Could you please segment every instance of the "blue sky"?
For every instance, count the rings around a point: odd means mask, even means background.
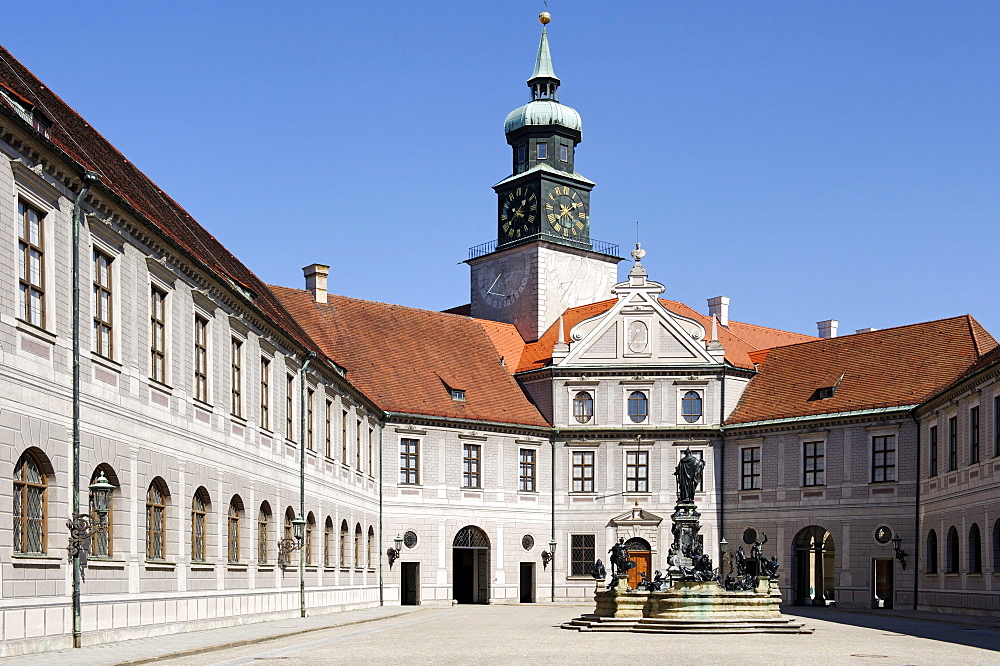
[[[1000,2],[614,2],[551,0],[550,40],[562,101],[581,112],[585,128],[576,169],[597,183],[591,201],[592,236],[631,249],[638,224],[650,277],[666,284],[666,295],[704,311],[707,297],[730,295],[733,319],[813,334],[817,320],[839,318],[842,333],[970,313],[1000,337],[1000,304],[996,276],[1000,197]],[[332,292],[437,310],[469,302],[467,249],[496,237],[494,184],[511,172],[502,124],[507,112],[524,103],[538,37],[541,2],[328,2],[16,3],[3,7],[3,44],[267,282],[301,287],[303,265],[330,263]]]

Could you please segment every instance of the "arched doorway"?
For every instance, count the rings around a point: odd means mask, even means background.
[[[825,528],[813,525],[805,528],[798,532],[794,540],[794,603],[801,605],[824,605],[835,600],[835,545],[832,536]]]
[[[642,581],[642,574],[645,573],[647,580],[652,580],[653,576],[651,569],[652,560],[651,549],[649,542],[639,537],[634,537],[627,540],[625,545],[629,552],[629,559],[637,565],[628,571],[628,580],[630,589],[636,589],[637,585]]]
[[[490,545],[488,537],[482,529],[474,526],[467,526],[459,530],[453,541],[453,597],[458,603],[475,604],[487,604],[490,596],[489,576],[490,568]]]

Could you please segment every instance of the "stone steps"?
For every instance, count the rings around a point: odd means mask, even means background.
[[[813,633],[814,629],[806,626],[792,618],[772,618],[732,620],[722,619],[710,621],[700,620],[683,620],[652,618],[615,618],[584,615],[561,625],[562,628],[580,631],[622,632],[645,633],[688,633],[711,634],[770,633],[795,634]]]

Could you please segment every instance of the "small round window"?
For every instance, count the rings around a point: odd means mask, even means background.
[[[410,549],[414,548],[417,544],[418,540],[417,535],[414,531],[411,530],[406,532],[403,537],[403,542],[406,548]]]
[[[702,417],[702,398],[699,392],[695,391],[687,391],[682,398],[682,414],[685,421],[689,423],[694,423],[699,421]]]
[[[574,397],[573,404],[574,416],[577,422],[582,423],[590,422],[593,417],[593,411],[594,403],[592,395],[588,392],[584,391],[579,391]]]
[[[529,534],[525,534],[522,538],[521,544],[523,549],[526,551],[530,551],[534,545],[534,541],[533,536]]]
[[[641,391],[634,391],[629,395],[628,402],[628,414],[631,421],[635,423],[640,423],[646,420],[648,413],[648,399],[645,393]]]

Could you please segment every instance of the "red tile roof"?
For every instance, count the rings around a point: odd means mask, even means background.
[[[313,347],[305,334],[284,310],[261,281],[179,205],[158,187],[70,107],[43,84],[5,49],[0,46],[0,86],[39,109],[51,123],[48,140],[84,168],[99,173],[102,185],[148,220],[166,237],[224,281],[254,294],[253,304],[266,316],[305,346]],[[0,107],[9,105],[0,95]]]
[[[724,347],[726,360],[734,366],[752,369],[754,364],[750,357],[751,352],[772,347],[797,343],[817,339],[811,336],[730,320],[728,327],[718,326],[719,338]],[[553,345],[558,341],[559,325],[558,320],[546,330],[538,341],[526,345],[517,371],[525,371],[544,367],[551,362]],[[569,309],[564,313],[564,332],[568,336],[572,327],[584,320],[608,311],[618,300],[610,299],[596,303]],[[673,300],[660,299],[660,303],[668,310],[681,316],[693,319],[701,324],[706,330],[706,342],[711,336],[712,318],[696,311],[685,304]]]
[[[918,404],[937,392],[961,375],[977,360],[982,349],[997,346],[992,336],[969,315],[780,347],[770,350],[759,366],[759,373],[752,379],[727,423],[733,424]],[[839,379],[840,383],[831,398],[819,398],[818,389],[833,387]]]
[[[347,378],[384,411],[544,427],[548,425],[501,362],[493,340],[511,337],[502,331],[505,325],[475,320],[468,317],[330,295],[326,304],[317,304],[309,291],[273,286],[274,294],[318,343],[326,355],[347,369]],[[448,389],[465,390],[465,401],[453,400]]]

